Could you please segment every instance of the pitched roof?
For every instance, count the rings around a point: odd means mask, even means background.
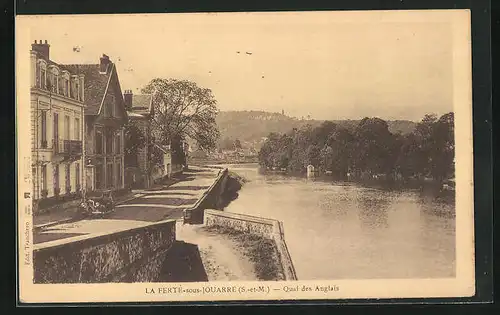
[[[133,96],[132,94],[132,107],[131,111],[138,114],[151,114],[152,104],[152,99],[153,99],[152,95],[148,94],[137,94],[139,95],[134,94]]]
[[[160,145],[156,143],[154,143],[155,148],[156,147],[164,153],[169,153],[170,151],[170,146],[166,145]]]
[[[138,113],[133,112],[131,111],[127,111],[127,114],[129,118],[144,118],[144,116]]]
[[[72,64],[70,65],[61,65],[71,72],[84,74],[84,102],[86,106],[86,114],[95,115],[99,113],[101,104],[106,92],[108,84],[114,69],[105,73],[100,73],[100,64]]]

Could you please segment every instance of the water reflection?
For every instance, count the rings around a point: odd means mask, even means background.
[[[257,165],[234,165],[229,168],[250,181],[239,191],[239,197],[225,209],[228,211],[272,218],[283,221],[287,244],[292,256],[299,279],[303,280],[324,279],[424,278],[441,277],[451,277],[455,275],[455,234],[454,203],[412,190],[366,187],[354,183],[334,182],[330,179],[309,179],[276,173],[259,173]]]

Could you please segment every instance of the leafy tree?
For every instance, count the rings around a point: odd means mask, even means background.
[[[356,153],[354,162],[357,168],[362,172],[375,173],[386,173],[388,170],[386,166],[386,160],[389,156],[389,144],[392,140],[392,135],[389,131],[387,123],[383,120],[378,118],[363,118],[355,130],[356,144]]]
[[[219,143],[219,147],[224,150],[230,150],[234,149],[234,141],[231,139],[227,137],[221,139]]]
[[[306,152],[307,160],[307,164],[310,164],[316,167],[318,167],[320,165],[321,157],[321,147],[317,146],[319,145],[309,145]]]
[[[433,124],[432,133],[433,146],[430,150],[430,172],[433,178],[439,181],[446,179],[446,177],[454,175],[454,159],[455,153],[454,130],[454,114],[451,112],[442,116]]]
[[[327,159],[329,163],[324,166],[325,170],[329,170],[333,172],[340,177],[346,177],[348,171],[353,163],[353,151],[355,143],[355,139],[353,134],[347,129],[343,128],[339,128],[330,134],[326,144],[329,149]]]
[[[142,89],[142,93],[153,94],[153,114],[152,125],[153,133],[157,139],[161,144],[168,145],[175,139],[181,139],[190,138],[195,140],[199,148],[206,150],[210,150],[215,148],[219,135],[215,119],[218,113],[217,103],[210,89],[202,88],[197,85],[193,82],[185,80],[167,79],[156,78],[152,80]]]
[[[130,166],[137,166],[138,162],[137,157],[140,149],[146,145],[146,140],[145,136],[141,130],[136,125],[129,121],[125,126],[124,131],[125,145],[124,149],[125,159],[125,165]]]
[[[241,149],[242,147],[241,143],[239,139],[236,139],[234,142],[234,147],[237,149]]]

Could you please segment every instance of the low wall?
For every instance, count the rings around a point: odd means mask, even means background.
[[[161,268],[169,249],[175,241],[175,220],[169,220],[163,222],[119,232],[52,246],[41,247],[33,251],[34,259],[34,283],[94,283],[117,282],[155,282],[159,276]]]
[[[208,209],[204,211],[204,224],[207,226],[219,226],[231,228],[238,231],[257,235],[269,239],[274,240],[279,254],[280,260],[285,276],[285,280],[297,280],[295,269],[284,238],[284,230],[282,222],[276,220],[227,212],[218,210]]]
[[[226,169],[219,171],[219,173],[213,184],[205,191],[203,195],[191,208],[184,210],[184,223],[195,224],[199,224],[203,223],[204,210],[207,209],[212,208],[218,209],[222,202],[222,196],[225,190],[229,172],[227,168]]]

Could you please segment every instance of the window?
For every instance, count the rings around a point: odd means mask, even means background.
[[[72,77],[70,85],[71,87],[70,93],[70,97],[77,99],[77,88],[76,83],[77,85],[77,79],[76,77]]]
[[[64,80],[65,82],[64,78],[60,78],[62,79],[58,81],[58,92],[59,94],[64,95],[66,94]]]
[[[70,93],[69,88],[69,80],[70,79],[66,78],[64,80],[64,95],[69,97],[70,96],[69,93]]]
[[[114,117],[114,111],[115,103],[113,98],[113,102],[112,102],[108,105],[109,109],[109,115],[110,117]]]
[[[69,194],[71,192],[70,177],[70,165],[68,162],[65,166],[65,184],[66,194]]]
[[[95,174],[96,188],[99,189],[104,188],[103,172],[104,164],[99,164],[101,165],[96,165],[95,170]]]
[[[74,95],[75,99],[82,101],[81,100],[81,95],[79,87],[78,78],[75,78],[75,93]]]
[[[81,164],[77,163],[75,165],[75,191],[78,191],[80,188],[80,165]]]
[[[59,192],[59,166],[58,164],[54,164],[54,173],[53,171],[54,179],[54,194],[58,194]]]
[[[54,148],[56,152],[58,152],[59,138],[59,117],[58,113],[54,113],[53,116],[53,134]]]
[[[80,140],[80,120],[79,118],[75,118],[74,125],[74,139],[76,140]]]
[[[115,152],[116,154],[120,154],[121,152],[121,142],[120,131],[118,131],[115,135]]]
[[[44,68],[40,65],[41,69],[40,70],[40,86],[42,89],[46,89],[47,88],[46,79],[46,69]]]
[[[36,64],[35,73],[35,86],[37,87],[41,87],[40,72],[40,63],[38,63]]]
[[[122,171],[121,164],[119,161],[116,166],[117,168],[117,173],[116,184],[117,188],[120,188],[122,185]]]
[[[49,71],[47,78],[48,80],[47,85],[48,85],[47,87],[50,91],[55,92],[56,92],[57,88],[57,77],[53,72]]]
[[[47,112],[45,111],[41,111],[41,148],[47,148]]]
[[[106,131],[106,154],[113,154],[113,132],[111,128],[107,128]]]
[[[109,188],[113,187],[113,164],[109,163],[111,164],[107,164],[107,176],[106,181],[108,189]]]
[[[46,165],[42,165],[41,168],[41,190],[47,190],[47,167]]]
[[[64,121],[65,127],[65,140],[70,140],[70,128],[71,130],[70,122],[70,118],[67,114],[65,117],[65,123]]]
[[[103,135],[101,130],[96,130],[95,153],[98,154],[102,154],[103,152]]]

